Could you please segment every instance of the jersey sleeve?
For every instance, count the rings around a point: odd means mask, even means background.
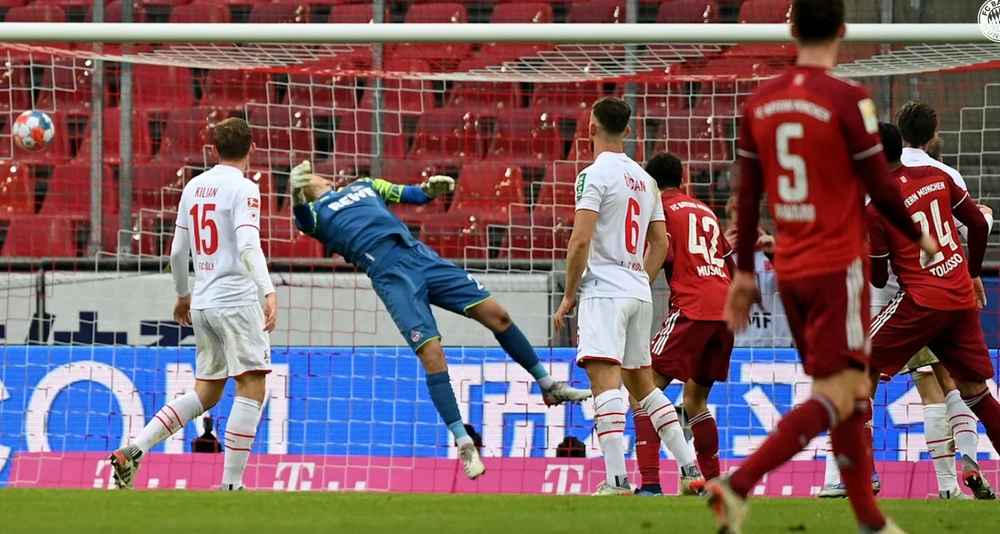
[[[866,217],[869,228],[870,256],[874,258],[888,258],[890,253],[889,249],[887,228],[883,217],[871,203],[866,208]]]
[[[866,90],[861,86],[856,86],[849,98],[844,98],[841,109],[837,110],[841,123],[841,128],[853,161],[861,161],[882,152],[882,147],[879,135],[879,123],[876,107]]]
[[[584,209],[596,212],[600,212],[600,207],[606,190],[606,186],[600,173],[591,168],[579,174],[576,181],[576,210]]]
[[[246,226],[252,227],[259,230],[260,226],[260,194],[259,189],[254,183],[247,180],[238,190],[233,200],[233,206],[232,210],[233,216],[234,229]]]
[[[739,147],[737,152],[740,168],[740,178],[738,212],[738,235],[750,236],[756,235],[760,214],[760,203],[764,189],[764,179],[756,144],[753,137],[752,126],[753,117],[751,105],[749,101],[745,108],[744,117],[740,124]],[[750,273],[755,272],[755,240],[739,240],[736,252],[739,271]]]
[[[187,230],[191,227],[190,218],[186,204],[186,195],[183,191],[178,205],[177,216],[175,220],[175,226],[180,229]]]
[[[751,110],[748,104],[744,110],[744,118],[740,120],[739,133],[737,144],[737,156],[753,160],[759,160],[759,152],[755,140],[752,135],[752,130],[751,126],[752,118],[745,112]]]
[[[653,211],[651,217],[650,222],[666,221],[665,212],[664,214],[663,204],[660,198],[657,198],[654,204]],[[668,228],[668,236],[670,234]]]
[[[944,181],[948,184],[950,194],[951,206],[953,211],[962,203],[967,200],[971,201],[970,194],[953,179],[948,179]]]

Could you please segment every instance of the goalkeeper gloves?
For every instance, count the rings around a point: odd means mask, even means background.
[[[293,168],[290,175],[290,182],[293,205],[304,205],[308,203],[305,193],[305,189],[311,185],[312,179],[312,174],[311,163],[308,161],[304,161]]]
[[[427,181],[426,181],[420,185],[423,192],[429,197],[434,198],[444,193],[454,191],[455,183],[454,179],[448,176],[439,175],[431,176]]]

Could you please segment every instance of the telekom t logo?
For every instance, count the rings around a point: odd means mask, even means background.
[[[583,476],[583,466],[579,465],[547,465],[545,473],[545,481],[542,486],[542,493],[568,494],[577,494],[581,492],[581,484]],[[555,483],[548,481],[551,473],[558,471],[558,477]],[[575,483],[569,483],[569,472],[574,473]]]
[[[312,483],[311,479],[315,468],[315,464],[311,462],[279,462],[275,475],[276,480],[273,485],[273,489],[280,491],[310,491],[312,487]],[[286,470],[289,471],[287,487],[281,477]]]

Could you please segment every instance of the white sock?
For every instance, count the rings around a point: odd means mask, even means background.
[[[649,414],[650,420],[663,442],[674,457],[682,470],[696,465],[695,453],[692,447],[685,438],[674,407],[659,388],[655,388],[650,394],[640,401],[641,407]]]
[[[979,440],[977,419],[961,397],[959,390],[953,390],[946,395],[947,414],[956,448],[961,455],[967,455],[975,461],[977,457]]]
[[[235,488],[242,486],[242,479],[248,460],[255,436],[260,416],[261,403],[244,397],[236,396],[234,400],[230,415],[225,428],[225,448],[223,486],[231,485]]]
[[[624,398],[620,390],[608,390],[597,396],[594,401],[595,407],[595,421],[599,444],[604,455],[608,485],[621,488],[629,487],[625,462],[625,456],[623,434],[626,423],[625,414],[627,406]]]
[[[828,440],[825,464],[824,486],[831,486],[839,484],[841,481],[839,467],[835,455],[832,450],[832,446]]]
[[[933,461],[937,478],[939,491],[958,490],[955,455],[953,448],[953,443],[950,436],[950,428],[947,421],[947,410],[945,404],[932,404],[923,406],[925,433],[928,451]]]
[[[150,449],[161,443],[173,434],[182,430],[186,424],[204,412],[202,404],[196,393],[192,391],[180,397],[176,398],[161,409],[140,432],[132,446],[132,455],[135,460],[148,453]]]

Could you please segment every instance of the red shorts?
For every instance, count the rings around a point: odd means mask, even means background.
[[[665,377],[675,378],[684,382],[692,380],[702,386],[709,387],[715,382],[722,382],[727,379],[734,342],[734,337],[723,321],[701,321],[688,319],[678,310],[674,310],[666,320],[662,329],[653,339],[650,350],[653,371]]]
[[[868,362],[868,328],[870,323],[869,288],[867,272],[867,261],[859,258],[845,270],[841,272],[785,281],[778,275],[778,285],[789,325],[806,374],[815,378],[825,378],[850,368],[866,369]]]
[[[872,342],[872,367],[882,372],[894,375],[923,347],[928,347],[956,380],[978,382],[994,378],[993,363],[986,345],[977,307],[954,311],[936,310],[920,306],[906,293],[901,291],[883,310],[874,321],[871,328]]]

